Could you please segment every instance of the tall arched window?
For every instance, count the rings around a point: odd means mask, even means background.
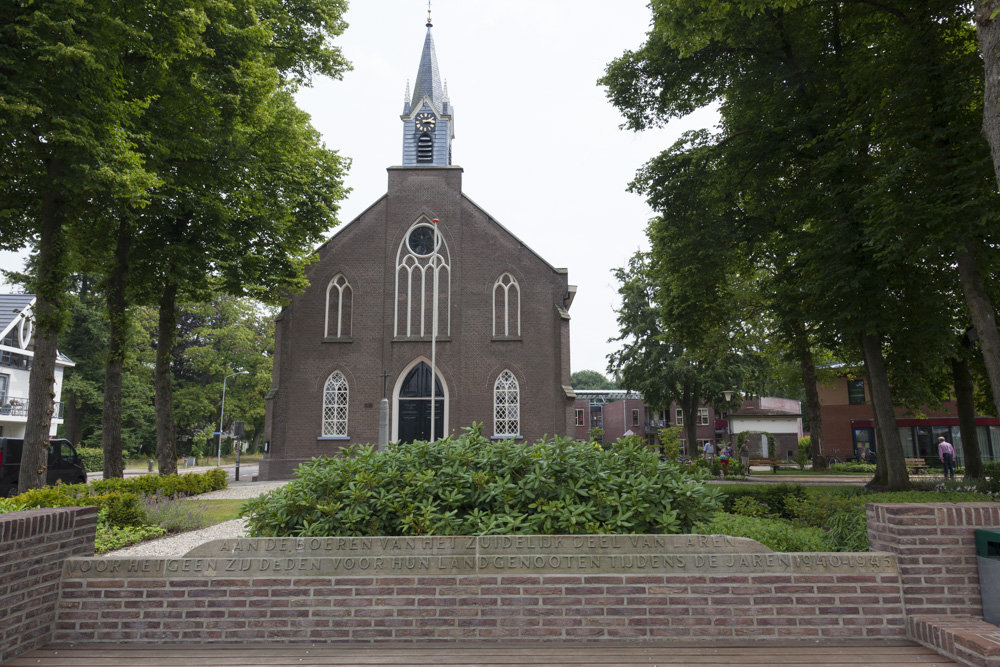
[[[504,273],[496,281],[493,288],[493,337],[520,337],[520,290],[517,280],[509,273]]]
[[[495,435],[499,437],[515,437],[519,435],[519,385],[513,374],[508,370],[504,370],[496,380],[494,388]]]
[[[450,255],[447,243],[438,229],[436,248],[434,225],[424,218],[411,226],[401,241],[397,252],[396,271],[396,299],[394,335],[401,338],[429,338],[432,334],[434,296],[435,292],[434,278],[437,277],[438,318],[438,337],[450,336]]]
[[[324,388],[322,437],[348,437],[348,399],[349,395],[347,379],[340,371],[335,371],[327,380]]]
[[[338,274],[331,281],[327,288],[326,299],[325,338],[350,338],[352,334],[352,321],[353,291],[346,277],[342,274]]]

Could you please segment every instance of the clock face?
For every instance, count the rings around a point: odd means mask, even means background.
[[[422,256],[430,255],[433,251],[434,247],[434,232],[430,227],[422,226],[414,229],[410,234],[408,240],[408,244],[411,250],[416,254]]]
[[[416,115],[415,120],[416,128],[420,131],[428,131],[433,130],[436,122],[436,119],[434,115],[429,113],[424,112]]]

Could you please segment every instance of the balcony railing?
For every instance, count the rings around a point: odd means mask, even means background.
[[[25,397],[12,396],[0,394],[0,419],[7,417],[20,418],[27,418],[29,400]],[[63,419],[64,411],[64,404],[57,401],[54,405],[53,419]]]

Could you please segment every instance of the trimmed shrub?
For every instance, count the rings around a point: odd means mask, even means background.
[[[824,531],[815,528],[794,526],[790,522],[771,518],[744,516],[720,512],[715,514],[711,520],[697,526],[695,532],[699,534],[720,534],[753,539],[777,552],[811,552],[831,550]]]
[[[103,450],[99,448],[77,447],[76,450],[81,457],[82,463],[86,472],[98,472],[103,471]]]
[[[491,441],[483,438],[477,425],[458,438],[449,438],[433,443],[394,444],[381,451],[369,446],[348,448],[333,458],[316,459],[297,468],[297,478],[283,487],[245,504],[241,513],[247,518],[249,536],[297,536],[541,534],[620,533],[677,533],[689,530],[696,522],[707,520],[718,507],[718,490],[702,484],[704,473],[682,472],[676,464],[661,461],[654,450],[632,441],[622,441],[607,449],[562,438],[541,441],[529,446],[511,441]]]
[[[829,472],[874,474],[876,470],[876,464],[861,463],[853,462],[848,462],[832,464],[828,466]]]

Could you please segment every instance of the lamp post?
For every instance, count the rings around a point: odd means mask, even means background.
[[[242,371],[227,375],[224,379],[224,388],[220,416],[220,422],[218,438],[217,455],[217,467],[221,466],[221,439],[223,427],[225,403],[226,387],[226,383],[229,377],[240,375],[249,374],[249,371]]]
[[[430,402],[431,412],[431,421],[430,442],[435,441],[436,412],[435,408],[436,398],[436,341],[438,329],[438,302],[439,298],[438,267],[438,228],[439,218],[432,219],[434,231],[433,249],[431,263],[433,274],[433,285],[432,296],[433,300],[432,313],[433,320],[432,324],[431,367],[432,374],[431,381],[431,398]]]
[[[722,392],[726,405],[728,418],[727,423],[729,434],[729,444],[735,446],[733,439],[734,435],[732,415],[729,414],[730,402],[736,392],[733,390],[723,390]]]

